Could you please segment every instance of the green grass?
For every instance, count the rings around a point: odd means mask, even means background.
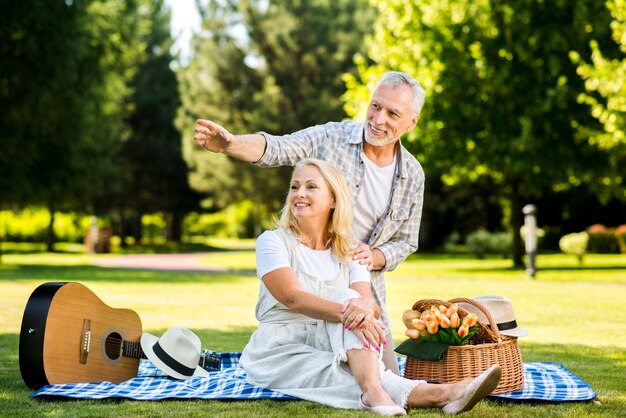
[[[620,416],[626,409],[626,330],[624,301],[626,297],[626,256],[588,256],[583,269],[576,267],[576,260],[562,255],[538,256],[538,280],[529,280],[524,273],[509,269],[509,261],[497,259],[475,260],[467,258],[417,254],[413,256],[396,271],[388,274],[388,302],[396,344],[404,340],[401,313],[419,299],[490,294],[504,294],[513,300],[518,321],[530,330],[530,336],[519,340],[524,361],[549,361],[562,364],[588,382],[599,394],[599,403],[515,404],[490,401],[482,402],[467,416],[520,417],[552,416]],[[336,410],[309,402],[276,402],[163,401],[157,402],[125,401],[51,401],[29,398],[32,391],[23,384],[18,367],[18,344],[21,319],[28,296],[39,284],[49,281],[79,281],[91,288],[108,306],[134,309],[140,316],[145,331],[159,335],[171,325],[181,325],[197,331],[205,347],[220,351],[241,351],[256,326],[254,311],[258,289],[258,280],[254,275],[237,273],[223,274],[188,273],[141,270],[106,269],[89,265],[94,256],[74,254],[39,254],[26,251],[5,254],[0,269],[0,379],[0,416],[269,416],[280,417],[303,416],[374,416],[356,411]],[[240,248],[249,250],[211,254],[203,260],[209,264],[224,266],[241,271],[254,269],[254,255],[245,242]],[[412,416],[441,416],[437,410],[411,411]]]

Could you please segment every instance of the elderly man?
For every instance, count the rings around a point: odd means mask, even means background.
[[[415,79],[401,72],[387,72],[380,80],[371,97],[365,121],[332,122],[312,127],[285,136],[276,136],[263,132],[245,135],[234,135],[214,122],[199,119],[194,138],[199,145],[213,152],[221,153],[265,167],[293,165],[307,156],[331,162],[342,171],[350,187],[355,205],[353,229],[356,237],[362,244],[357,247],[354,257],[371,268],[371,280],[374,302],[367,301],[374,310],[373,302],[382,308],[381,318],[387,330],[383,359],[386,367],[398,374],[398,369],[386,306],[386,294],[383,272],[392,270],[409,255],[417,250],[423,200],[425,178],[421,165],[401,144],[400,137],[416,126],[425,98],[425,92]],[[353,306],[348,306],[344,315],[347,321],[352,309],[362,308],[365,301],[355,302]]]

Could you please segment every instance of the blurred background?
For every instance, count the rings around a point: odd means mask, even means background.
[[[259,0],[56,0],[21,2],[0,0],[0,249],[13,248],[7,243],[44,243],[48,251],[59,251],[59,242],[83,245],[88,252],[144,251],[157,245],[186,250],[210,237],[253,238],[272,225],[272,218],[283,202],[291,168],[262,169],[199,149],[192,140],[196,118],[213,119],[234,133],[265,131],[280,135],[324,122],[363,117],[370,93],[380,75],[389,70],[403,71],[420,80],[428,96],[417,128],[402,140],[425,168],[427,183],[419,251],[502,255],[523,268],[523,206],[536,205],[540,252],[559,252],[563,236],[585,232],[586,252],[626,253],[626,24],[625,0]]]

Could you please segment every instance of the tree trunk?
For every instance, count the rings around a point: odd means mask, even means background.
[[[124,206],[121,202],[118,206],[118,213],[119,229],[118,233],[120,238],[120,244],[121,248],[127,248],[126,235],[126,225],[125,210]]]
[[[513,235],[512,246],[513,268],[525,269],[525,265],[523,261],[524,250],[520,233],[520,228],[521,230],[523,220],[522,211],[519,193],[519,182],[513,180],[510,185],[511,217],[510,223]]]
[[[48,226],[46,244],[47,252],[54,252],[55,237],[54,234],[54,223],[55,211],[53,205],[49,203],[48,208],[50,215],[50,221]]]
[[[168,225],[166,229],[166,237],[168,241],[172,241],[178,243],[182,243],[182,228],[183,214],[178,211],[174,211],[168,215]]]
[[[133,229],[132,234],[135,240],[136,245],[141,243],[141,242],[143,231],[142,220],[141,222],[142,217],[142,213],[138,212],[137,212],[133,221]]]

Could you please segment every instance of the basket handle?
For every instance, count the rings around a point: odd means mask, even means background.
[[[496,323],[491,314],[481,303],[475,300],[470,298],[465,298],[460,297],[449,300],[448,302],[453,303],[466,303],[474,306],[484,313],[488,320],[489,321],[490,329],[493,333],[497,339],[498,343],[501,343],[502,338]]]

